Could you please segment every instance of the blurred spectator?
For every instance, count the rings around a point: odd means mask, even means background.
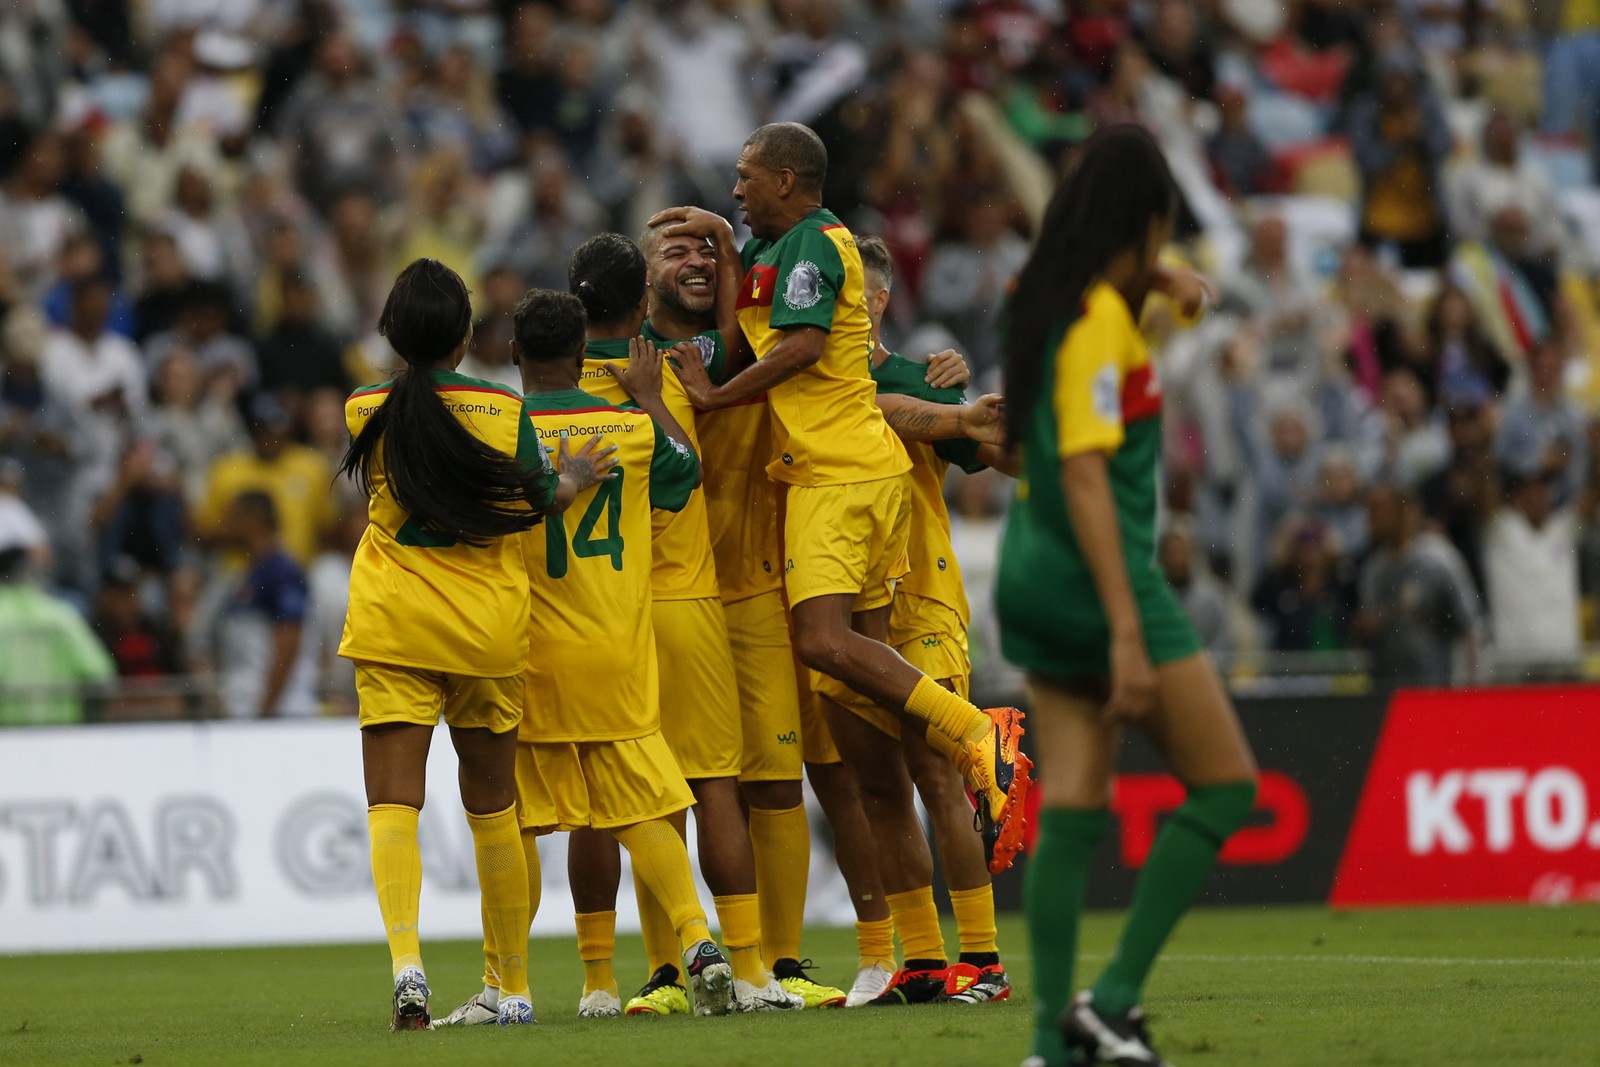
[[[434,258],[458,272],[471,292],[479,289],[476,256],[483,237],[484,219],[479,197],[475,196],[466,159],[460,149],[447,149],[421,160],[411,174],[409,193],[401,210],[404,216],[399,226],[400,236],[391,254],[390,273],[396,276],[409,263],[420,258]]]
[[[839,34],[842,0],[791,0],[790,9],[795,15],[794,26],[774,43],[765,66],[773,80],[769,121],[789,121],[812,125],[860,85],[868,72],[868,57],[860,44]]]
[[[924,311],[955,332],[975,374],[980,374],[998,365],[997,329],[1007,287],[1028,256],[1028,243],[1010,227],[1011,208],[1002,190],[990,188],[979,193],[960,216],[960,233],[934,246],[922,278]]]
[[[1510,472],[1523,477],[1543,472],[1553,475],[1556,506],[1575,500],[1583,484],[1588,457],[1583,418],[1575,406],[1564,394],[1565,355],[1555,343],[1545,343],[1535,348],[1528,360],[1526,389],[1513,395],[1504,406],[1494,444],[1495,461]]]
[[[92,234],[78,233],[69,237],[62,247],[55,281],[43,294],[40,303],[53,326],[64,327],[69,325],[72,312],[72,293],[77,284],[86,280],[108,277],[101,245]],[[134,337],[135,311],[120,290],[114,287],[111,291],[107,328],[124,337]]]
[[[553,157],[534,164],[530,173],[501,178],[501,216],[522,221],[510,230],[501,247],[492,249],[485,259],[508,267],[526,279],[530,286],[566,291],[567,264],[573,251],[600,227],[598,211],[582,190],[576,186],[565,163]]]
[[[274,504],[274,540],[281,530],[282,547],[295,561],[309,564],[319,548],[323,532],[330,524],[332,469],[317,451],[292,441],[293,420],[288,411],[270,394],[258,394],[251,403],[249,422],[250,449],[232,452],[217,459],[211,466],[204,495],[194,517],[196,531],[205,542],[229,542],[229,507],[239,495],[249,492],[266,493]]]
[[[1450,456],[1450,442],[1443,420],[1429,407],[1428,394],[1416,373],[1408,367],[1396,367],[1384,376],[1380,407],[1383,420],[1383,455],[1379,474],[1412,491],[1446,465]]]
[[[1249,98],[1245,91],[1236,86],[1223,84],[1217,87],[1216,94],[1220,125],[1208,142],[1207,153],[1214,173],[1223,191],[1237,197],[1250,196],[1267,191],[1272,178],[1273,160],[1268,148],[1252,129],[1249,122]]]
[[[368,526],[366,500],[351,500],[346,503],[324,549],[313,563],[308,578],[310,607],[303,639],[307,645],[307,654],[315,665],[315,696],[325,714],[356,715],[355,664],[338,656],[348,605],[349,581],[353,556]]]
[[[0,182],[0,241],[19,284],[28,296],[38,299],[52,282],[62,248],[71,234],[82,231],[86,225],[79,209],[57,191],[65,170],[61,136],[51,131],[35,136],[27,145],[16,168]]]
[[[554,67],[555,48],[553,42],[557,17],[553,5],[539,2],[526,2],[518,5],[514,17],[510,20],[505,65],[496,77],[496,94],[499,101],[520,129],[525,132],[535,128],[540,117],[551,112],[560,90]]]
[[[1158,545],[1158,561],[1205,646],[1211,653],[1225,655],[1233,652],[1237,647],[1232,604],[1227,590],[1211,571],[1202,554],[1197,552],[1191,522],[1173,520],[1163,534]]]
[[[59,187],[62,194],[78,208],[98,243],[102,256],[102,268],[111,279],[121,282],[122,274],[122,241],[127,218],[126,199],[121,188],[102,173],[102,140],[104,132],[98,119],[91,118],[68,135],[64,143],[65,170]]]
[[[1157,0],[1149,29],[1145,37],[1145,47],[1155,68],[1182,88],[1195,100],[1207,100],[1213,96],[1216,81],[1214,60],[1210,50],[1201,39],[1194,0]]]
[[[1429,525],[1448,540],[1463,559],[1479,592],[1486,588],[1483,535],[1497,507],[1499,479],[1492,453],[1494,427],[1490,409],[1483,398],[1454,400],[1446,410],[1452,455],[1447,466],[1422,483],[1418,495]]]
[[[1458,166],[1448,175],[1447,191],[1450,197],[1450,221],[1457,240],[1488,241],[1493,218],[1506,208],[1516,208],[1530,223],[1530,246],[1539,256],[1554,257],[1561,245],[1561,212],[1549,174],[1544,167],[1526,155],[1521,148],[1521,132],[1511,114],[1501,111],[1491,114],[1484,126],[1480,158]]]
[[[1504,394],[1512,369],[1484,331],[1473,303],[1459,287],[1448,283],[1431,304],[1426,321],[1426,345],[1421,368],[1428,376],[1424,384],[1440,402],[1448,405],[1453,402],[1479,403]]]
[[[1355,159],[1362,176],[1361,239],[1373,245],[1394,245],[1401,265],[1419,268],[1440,266],[1447,258],[1446,225],[1438,173],[1452,142],[1439,101],[1410,56],[1397,50],[1382,56],[1376,88],[1356,98],[1350,107],[1349,134]]]
[[[193,355],[202,374],[210,379],[226,375],[233,381],[235,390],[252,387],[260,377],[256,352],[247,340],[232,332],[233,308],[231,296],[227,289],[215,283],[195,281],[185,289],[172,329],[148,338],[144,346],[146,361],[157,375],[168,354],[181,347]]]
[[[482,297],[477,301],[479,317],[474,325],[472,347],[457,369],[461,374],[498,383],[521,392],[520,371],[511,358],[512,324],[513,313],[527,289],[520,275],[506,267],[494,267],[484,276]]]
[[[142,346],[151,336],[171,329],[176,322],[188,294],[192,277],[179,251],[176,240],[171,234],[161,230],[150,230],[144,236],[141,243],[140,289],[134,308],[135,329],[132,337]]]
[[[306,717],[315,712],[314,681],[315,663],[303,638],[308,608],[308,588],[302,567],[284,551],[278,536],[277,512],[271,494],[249,490],[232,499],[225,512],[225,538],[245,555],[247,567],[224,608],[218,626],[217,649],[224,714],[235,718]]]
[[[178,171],[175,181],[173,207],[158,218],[156,225],[172,235],[189,274],[204,281],[242,287],[254,276],[254,263],[248,237],[236,212],[231,207],[219,205],[214,198],[212,183],[200,169],[186,165]]]
[[[69,327],[53,329],[44,351],[41,375],[46,394],[77,410],[83,410],[108,393],[116,393],[129,414],[141,415],[147,406],[146,368],[139,352],[129,340],[108,330],[111,304],[111,285],[102,278],[90,278],[80,281],[71,292]]]
[[[1337,549],[1350,559],[1361,558],[1367,550],[1369,539],[1362,479],[1354,455],[1349,449],[1340,446],[1326,447],[1321,454],[1319,488],[1312,506],[1312,515],[1326,527],[1335,542]]]
[[[1310,506],[1318,489],[1320,461],[1316,445],[1317,431],[1311,409],[1296,392],[1277,389],[1265,404],[1256,390],[1236,381],[1228,391],[1234,437],[1254,492],[1255,514],[1251,529],[1251,542],[1257,554],[1264,551],[1274,533],[1290,514],[1302,512]]]
[[[1469,595],[1445,564],[1417,543],[1421,515],[1413,497],[1397,486],[1386,484],[1373,487],[1368,496],[1369,524],[1374,550],[1360,569],[1355,634],[1372,654],[1371,673],[1376,680],[1389,685],[1449,685],[1456,644],[1473,633],[1473,607]]]
[[[1253,590],[1252,603],[1267,624],[1272,649],[1282,652],[1327,652],[1349,647],[1349,630],[1355,614],[1355,588],[1353,566],[1327,528],[1318,521],[1293,518],[1278,529],[1267,568]]]
[[[349,189],[339,195],[331,206],[330,225],[333,248],[332,255],[339,284],[323,293],[332,321],[339,329],[356,334],[375,328],[383,304],[394,278],[385,242],[378,225],[378,205],[371,193],[361,189]]]
[[[136,430],[107,477],[93,479],[89,487],[94,500],[89,517],[98,545],[96,556],[98,573],[104,573],[116,558],[127,555],[146,568],[168,575],[181,563],[184,549],[184,508],[183,487],[175,455],[163,448],[159,439],[142,427]]]
[[[0,544],[0,677],[6,681],[0,689],[0,726],[72,724],[84,719],[83,696],[87,686],[112,679],[116,665],[79,613],[66,602],[44,592],[28,578],[28,552],[14,545]]]
[[[51,572],[53,561],[50,539],[45,528],[23,498],[24,471],[20,462],[12,457],[0,458],[0,546],[23,550],[36,573],[47,575]]]
[[[6,315],[0,331],[0,455],[16,460],[24,478],[19,495],[44,525],[59,566],[68,573],[75,568],[83,534],[75,509],[84,449],[78,416],[69,402],[48,392],[43,385],[39,364],[49,340],[43,316],[26,305],[18,305]]]
[[[1485,542],[1485,564],[1491,632],[1498,650],[1517,666],[1571,670],[1576,664],[1580,644],[1578,531],[1575,506],[1555,507],[1555,471],[1538,470],[1530,474],[1508,473],[1505,482],[1505,501],[1488,526]]]
[[[291,157],[298,187],[308,203],[322,212],[331,209],[337,192],[358,187],[385,201],[398,192],[398,169],[409,147],[403,137],[404,123],[386,92],[365,72],[363,60],[350,37],[337,31],[324,39],[319,48],[316,69],[303,79],[285,106],[281,128]]]
[[[1222,309],[1240,312],[1261,335],[1267,373],[1294,376],[1304,385],[1319,373],[1318,314],[1323,297],[1288,257],[1288,227],[1280,216],[1266,214],[1257,221],[1251,231],[1251,251],[1242,271],[1220,281]]]
[[[227,370],[206,379],[189,349],[177,347],[169,352],[158,373],[154,407],[149,416],[150,430],[161,451],[173,457],[188,509],[199,508],[211,466],[222,455],[246,447],[247,435],[235,402],[236,387]]]
[[[465,154],[475,171],[485,172],[508,162],[516,146],[512,130],[496,102],[492,80],[487,70],[477,61],[464,43],[455,43],[445,48],[423,82],[406,93],[405,109],[418,149],[426,153],[451,148]]]
[[[128,556],[114,559],[100,581],[90,621],[95,633],[109,651],[121,678],[146,680],[186,674],[187,665],[181,641],[169,618],[146,609],[141,594],[141,573],[137,562]]]
[[[186,166],[200,166],[213,173],[221,157],[216,145],[199,130],[180,125],[178,111],[193,68],[191,59],[179,48],[167,48],[152,62],[148,82],[148,95],[142,115],[116,124],[108,133],[101,149],[105,174],[126,195],[128,216],[135,224],[149,225],[170,206],[179,171]]]
[[[282,278],[281,312],[278,322],[259,342],[261,386],[276,393],[294,413],[301,409],[306,395],[320,388],[329,388],[347,393],[351,387],[342,364],[343,346],[341,340],[321,325],[319,293],[308,277],[291,272]]]

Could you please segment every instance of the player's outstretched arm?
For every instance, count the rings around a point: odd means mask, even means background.
[[[1174,303],[1183,317],[1190,320],[1196,319],[1209,306],[1215,303],[1215,292],[1209,280],[1199,273],[1167,263],[1161,263],[1157,266],[1153,282],[1154,290],[1164,295]]]
[[[721,385],[714,385],[699,360],[675,360],[672,364],[696,409],[714,410],[739,404],[759,396],[818,362],[823,354],[829,332],[819,327],[802,325],[787,329],[783,338],[770,354],[731,377]]]
[[[891,428],[905,441],[926,442],[968,438],[987,444],[1000,444],[1003,440],[1003,405],[998,394],[989,394],[970,404],[938,403],[900,394],[879,393],[877,402]]]

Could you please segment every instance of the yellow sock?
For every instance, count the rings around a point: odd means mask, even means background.
[[[810,858],[809,821],[803,804],[784,810],[750,809],[748,822],[755,863],[762,935],[762,954],[766,960],[799,959]]]
[[[904,960],[946,960],[945,950],[931,886],[896,894],[887,894],[886,900],[890,907],[894,926],[899,936]]]
[[[949,891],[958,932],[959,950],[962,954],[975,953],[998,953],[996,920],[992,884],[973,889]]]
[[[422,867],[417,835],[419,810],[405,805],[380,804],[369,807],[368,815],[373,877],[391,954],[393,974],[396,978],[407,967],[422,969],[418,923]]]
[[[959,743],[980,740],[992,726],[991,719],[971,703],[924,675],[917,683],[908,699],[904,710],[911,716],[924,720],[930,725],[929,733],[941,735],[945,739]]]
[[[466,813],[472,836],[486,930],[486,941],[495,947],[499,960],[499,987],[504,995],[528,996],[527,953],[529,925],[528,870],[514,804],[500,812],[491,814]]]
[[[522,830],[520,834],[525,863],[528,871],[528,893],[529,899],[528,920],[530,925],[537,913],[542,893],[542,881],[537,844],[537,836],[532,830]],[[483,978],[486,996],[490,995],[489,1006],[493,1007],[501,986],[499,971],[499,950],[488,938],[491,927],[486,905],[481,902],[480,912],[485,933],[484,950],[485,961]]]
[[[675,928],[669,916],[650,888],[644,881],[635,864],[633,879],[649,973],[653,975],[661,966],[670,965],[682,970],[679,941]]]
[[[897,970],[893,945],[894,923],[892,919],[861,921],[855,923],[859,953],[858,968],[862,969],[874,966],[880,966],[889,971]]]
[[[761,956],[760,945],[760,907],[757,893],[713,897],[721,929],[723,945],[735,977],[758,987],[767,986],[771,976]]]
[[[579,913],[575,916],[579,954],[584,966],[584,996],[597,990],[618,994],[618,988],[612,966],[615,949],[615,911]]]
[[[636,890],[643,890],[640,895],[641,912],[646,907],[645,898],[653,896],[665,914],[682,950],[710,937],[709,927],[695,887],[684,840],[666,819],[655,819],[613,831],[618,840],[629,852],[636,878]],[[668,960],[652,961],[652,970],[669,961],[682,970],[682,957],[674,952]]]

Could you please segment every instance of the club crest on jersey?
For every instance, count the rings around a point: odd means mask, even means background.
[[[815,306],[821,299],[821,283],[820,268],[814,263],[808,260],[801,260],[791,270],[785,283],[784,302],[793,310],[803,310]]]
[[[709,367],[713,360],[715,352],[715,342],[709,335],[701,334],[696,336],[693,340],[700,353],[703,365]]]

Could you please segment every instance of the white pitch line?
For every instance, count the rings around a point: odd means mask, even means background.
[[[1336,954],[1271,954],[1249,955],[1163,953],[1159,959],[1175,962],[1206,963],[1240,963],[1244,964],[1273,963],[1300,964],[1304,963],[1401,964],[1432,966],[1553,966],[1600,967],[1600,958],[1500,958],[1424,957]],[[1104,954],[1084,954],[1088,959],[1107,959]]]

